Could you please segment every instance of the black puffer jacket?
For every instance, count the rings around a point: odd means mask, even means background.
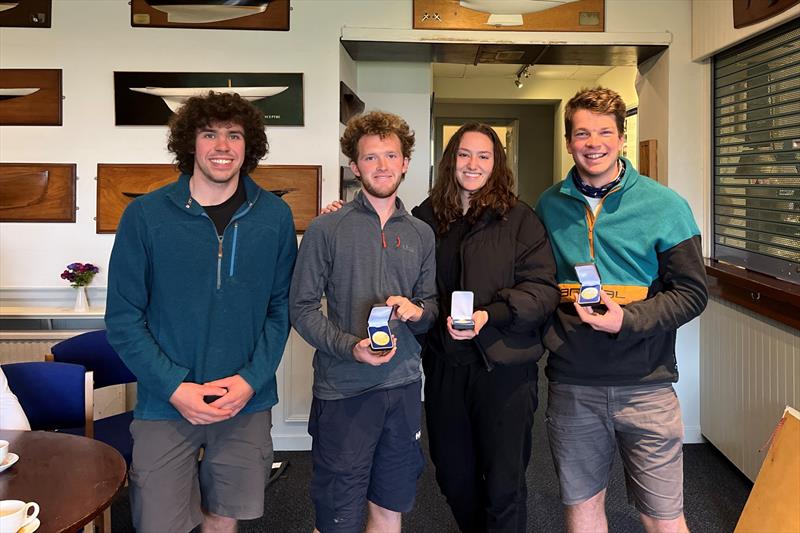
[[[502,219],[494,212],[486,212],[474,225],[462,242],[460,254],[461,268],[461,287],[474,293],[475,309],[485,309],[489,314],[490,320],[477,337],[477,346],[487,360],[487,364],[516,364],[537,361],[544,352],[539,331],[558,304],[560,295],[555,276],[556,268],[547,234],[540,220],[531,208],[522,202],[518,202]],[[428,223],[436,231],[436,225],[430,198],[411,211],[414,216]],[[438,327],[445,327],[446,316],[443,312]]]

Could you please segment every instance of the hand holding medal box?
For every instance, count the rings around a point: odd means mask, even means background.
[[[599,273],[594,263],[577,263],[575,267],[576,274],[581,285],[577,301],[578,305],[592,305],[600,302],[600,292],[602,289],[600,277]]]
[[[368,320],[368,337],[370,341],[370,346],[373,351],[388,351],[394,348],[391,331],[389,327],[389,321],[393,311],[393,306],[378,305],[372,308]]]
[[[470,330],[474,328],[475,324],[472,317],[473,313],[474,296],[472,291],[453,291],[451,301],[451,309],[452,327],[456,330]]]

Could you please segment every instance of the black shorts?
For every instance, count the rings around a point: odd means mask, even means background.
[[[340,400],[327,400],[313,399],[309,421],[309,432],[313,439],[312,451],[313,471],[311,494],[316,513],[315,527],[322,533],[361,531],[367,499],[380,507],[399,512],[408,512],[413,508],[417,480],[423,470],[424,462],[420,445],[421,431],[421,381],[401,387],[379,390]]]

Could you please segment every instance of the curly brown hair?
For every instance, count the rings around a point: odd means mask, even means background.
[[[467,213],[468,220],[473,224],[488,209],[492,210],[501,218],[518,202],[513,190],[514,175],[509,166],[504,148],[496,132],[487,124],[473,122],[462,125],[448,142],[438,166],[437,178],[431,191],[430,196],[438,231],[441,235],[446,233],[453,222],[462,217],[461,188],[456,177],[456,169],[457,155],[463,135],[468,132],[477,132],[485,135],[492,140],[494,162],[491,174],[483,187],[470,196],[470,207]]]
[[[250,173],[267,153],[269,148],[263,122],[263,113],[257,108],[237,94],[217,93],[210,91],[208,95],[191,97],[169,120],[168,150],[175,154],[176,165],[182,173],[192,174],[194,170],[194,159],[196,139],[199,130],[210,126],[214,123],[235,123],[244,129],[245,151],[244,159],[241,170],[244,174]]]
[[[396,135],[401,143],[403,158],[410,158],[415,142],[414,132],[410,128],[406,121],[396,114],[380,111],[372,111],[372,112],[354,117],[348,121],[346,129],[340,140],[341,152],[352,162],[356,162],[358,158],[358,143],[361,137],[368,135],[378,135],[382,139],[392,134]]]
[[[623,136],[626,110],[626,106],[619,94],[612,90],[598,86],[590,89],[583,89],[576,93],[567,103],[565,107],[564,117],[565,125],[565,138],[570,141],[572,132],[572,119],[575,113],[581,109],[600,114],[613,114],[615,119],[619,135]]]

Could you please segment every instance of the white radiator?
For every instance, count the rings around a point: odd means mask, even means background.
[[[769,439],[786,406],[800,407],[800,331],[755,314],[744,308],[716,298],[711,298],[706,310],[701,316],[701,349],[700,366],[701,430],[704,436],[754,482],[767,451],[758,451]]]
[[[42,361],[49,352],[51,347],[60,341],[82,333],[82,331],[48,330],[41,331],[0,331],[0,364],[15,362],[34,361]]]

